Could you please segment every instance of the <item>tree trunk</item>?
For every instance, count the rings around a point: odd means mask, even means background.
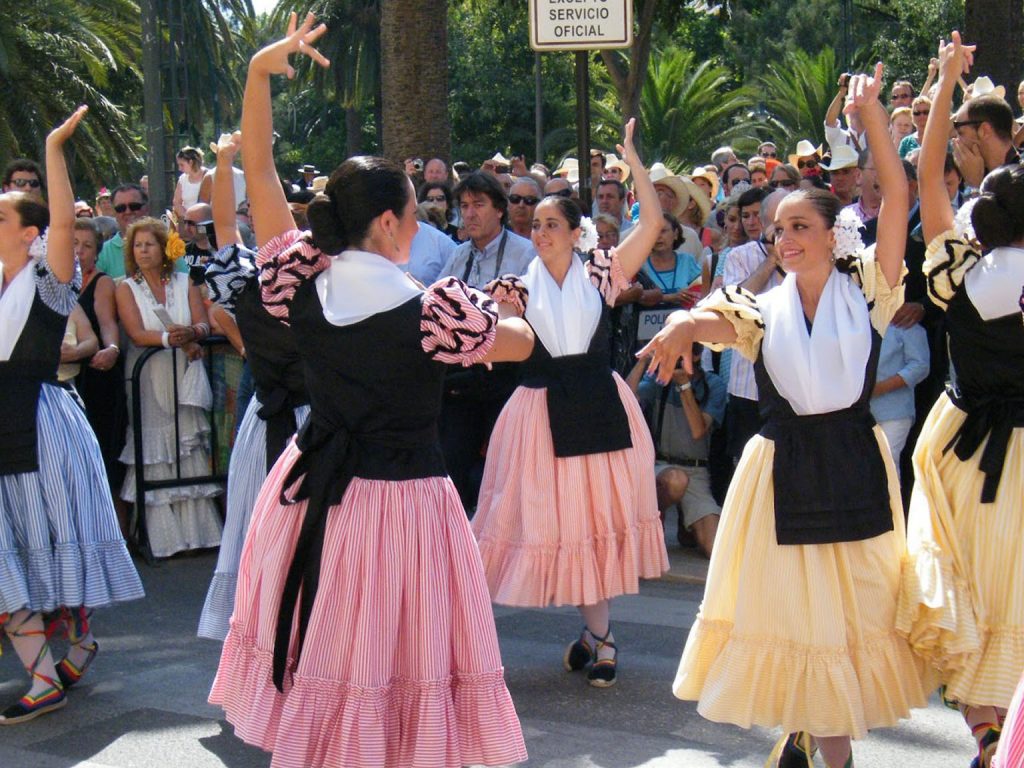
[[[1007,93],[1007,101],[1015,107],[1021,55],[1024,50],[1024,24],[1022,20],[1024,9],[1020,0],[965,0],[965,23],[964,42],[978,44],[970,79],[987,74],[995,84],[1005,86]]]
[[[382,0],[380,26],[383,135],[383,155],[399,162],[408,157],[434,157],[449,158],[452,149],[448,113],[447,0]]]
[[[362,110],[351,106],[345,108],[346,144],[346,156],[351,157],[362,154]]]
[[[654,22],[661,0],[646,0],[635,3],[636,26],[632,45],[628,52],[629,62],[627,67],[617,51],[604,49],[600,52],[617,92],[623,120],[627,121],[632,117],[638,118],[637,130],[634,137],[637,147],[642,149],[642,131],[643,127],[640,123],[640,102],[650,57],[651,41]]]

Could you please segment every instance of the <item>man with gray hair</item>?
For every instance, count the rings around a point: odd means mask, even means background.
[[[711,159],[718,169],[719,175],[727,167],[738,162],[737,157],[733,149],[729,146],[722,146],[715,150],[711,155]]]
[[[525,176],[514,179],[508,195],[508,218],[509,228],[515,233],[527,239],[531,237],[534,210],[539,203],[543,196],[540,185],[531,177]]]

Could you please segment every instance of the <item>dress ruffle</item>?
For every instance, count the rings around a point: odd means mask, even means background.
[[[304,282],[320,273],[330,265],[330,258],[313,245],[310,233],[290,229],[261,246],[257,254],[257,264],[264,307],[269,314],[284,322],[288,322],[288,307],[296,291]]]
[[[457,278],[447,277],[433,284],[424,295],[422,302],[422,313],[420,325],[423,352],[439,362],[468,366],[481,362],[493,347],[497,331],[498,313],[496,303],[484,292],[471,288]]]
[[[937,236],[928,245],[924,262],[922,268],[925,274],[928,293],[932,301],[940,307],[945,308],[962,286],[966,274],[971,267],[980,260],[981,255],[976,246],[958,237],[954,231],[950,230]]]
[[[554,456],[545,389],[518,388],[506,405],[492,433],[477,512],[473,524],[493,601],[500,604],[517,606],[588,605],[623,594],[638,592],[640,578],[658,578],[668,567],[654,480],[654,452],[650,435],[634,396],[617,375],[615,380],[629,420],[632,448],[612,452],[561,458]]]
[[[765,325],[754,295],[745,289],[737,286],[727,285],[717,290],[699,303],[698,308],[719,313],[732,325],[737,335],[736,341],[727,344],[705,343],[706,347],[715,351],[720,351],[731,347],[751,361],[757,358],[764,333]]]

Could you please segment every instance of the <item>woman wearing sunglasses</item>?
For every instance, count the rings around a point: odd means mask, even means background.
[[[772,172],[769,185],[773,189],[783,189],[787,191],[792,191],[796,188],[800,180],[800,174],[796,167],[787,163],[775,167]]]

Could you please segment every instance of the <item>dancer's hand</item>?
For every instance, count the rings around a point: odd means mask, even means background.
[[[642,168],[643,164],[638,154],[634,144],[633,139],[636,123],[636,118],[630,118],[624,129],[624,134],[623,143],[616,145],[617,150],[625,163],[634,171],[638,168]]]
[[[692,355],[695,327],[694,321],[689,312],[679,311],[671,314],[663,327],[648,344],[637,353],[638,358],[651,357],[646,373],[653,374],[662,385],[668,384],[679,361],[683,361],[683,368],[689,376],[693,374]]]
[[[48,136],[46,141],[47,145],[59,147],[63,145],[74,133],[79,123],[88,111],[88,106],[82,105],[77,108],[63,123],[52,130]]]
[[[289,58],[292,54],[299,53],[307,56],[321,66],[327,68],[330,64],[329,60],[314,47],[313,43],[327,31],[326,25],[322,23],[314,29],[315,16],[309,12],[301,25],[297,27],[297,14],[293,12],[290,17],[288,31],[285,37],[265,47],[255,54],[251,61],[250,70],[268,74],[284,74],[290,79],[294,77],[295,71],[289,62]]]

